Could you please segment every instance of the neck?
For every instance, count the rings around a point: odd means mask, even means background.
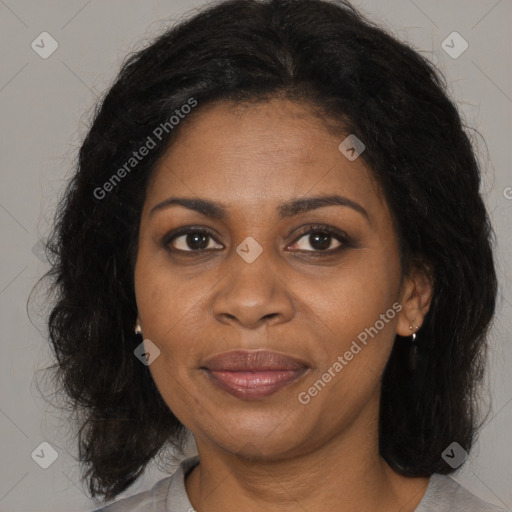
[[[378,425],[365,416],[354,421],[348,430],[305,452],[257,459],[250,459],[224,450],[202,438],[196,436],[200,464],[187,476],[185,486],[191,503],[198,512],[219,512],[227,510],[295,512],[302,509],[311,512],[330,510],[351,511],[390,511],[413,512],[423,496],[428,484],[428,478],[408,478],[395,473],[378,454],[378,430],[368,431],[368,424]]]

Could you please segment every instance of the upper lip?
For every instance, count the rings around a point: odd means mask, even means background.
[[[275,351],[259,349],[260,350],[235,350],[218,354],[205,360],[202,367],[214,371],[254,371],[277,370],[301,370],[308,366],[306,363],[294,357],[283,354]]]

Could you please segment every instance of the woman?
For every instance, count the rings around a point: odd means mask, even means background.
[[[480,174],[475,155],[438,72],[418,54],[368,21],[347,3],[318,0],[230,0],[208,8],[164,33],[148,47],[130,57],[98,108],[90,130],[80,150],[78,168],[61,202],[50,246],[55,255],[51,273],[57,298],[48,323],[62,386],[80,415],[79,448],[92,496],[112,500],[139,477],[148,463],[165,449],[181,451],[190,430],[199,454],[183,461],[176,472],[149,490],[100,509],[107,512],[141,510],[178,512],[334,510],[425,512],[500,510],[482,501],[447,476],[462,464],[475,439],[477,418],[475,397],[484,364],[486,337],[495,306],[496,288],[491,226],[479,192]]]

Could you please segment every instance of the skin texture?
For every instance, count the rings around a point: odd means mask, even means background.
[[[142,214],[135,274],[136,297],[143,336],[156,344],[162,353],[149,367],[159,391],[171,410],[193,432],[201,462],[185,479],[190,502],[200,512],[233,510],[302,511],[348,510],[413,511],[426,491],[428,478],[404,478],[393,471],[378,454],[378,425],[380,381],[396,335],[410,336],[409,325],[420,326],[431,302],[432,285],[419,270],[402,279],[397,239],[388,207],[362,158],[350,162],[337,148],[346,135],[334,135],[310,109],[281,98],[259,104],[241,105],[218,103],[204,108],[182,125],[177,138],[152,174]],[[306,361],[310,368],[299,380],[268,397],[253,402],[236,398],[214,386],[200,367],[207,357],[238,348],[247,349],[268,348]],[[298,401],[299,392],[307,391],[365,329],[373,325],[396,301],[403,307],[306,406]],[[330,205],[284,218],[278,217],[277,206],[292,199],[339,193],[365,208],[370,219],[348,206]],[[153,207],[171,196],[199,198],[222,202],[226,208],[225,220],[214,219],[182,206],[162,208],[149,215]],[[323,224],[344,231],[353,241],[346,245],[332,237],[328,250],[344,245],[343,251],[327,255],[307,233],[308,226]],[[174,229],[187,226],[211,228],[216,236],[205,239],[206,251],[193,253],[185,234],[165,246],[165,237]],[[264,250],[251,264],[245,261],[235,250],[250,235]]]

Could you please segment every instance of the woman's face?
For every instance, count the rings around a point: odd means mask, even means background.
[[[298,455],[348,432],[360,423],[367,430],[377,426],[380,379],[397,333],[408,337],[413,317],[419,327],[425,311],[416,311],[412,280],[405,279],[402,288],[398,244],[390,213],[361,157],[351,161],[337,148],[344,139],[328,133],[319,119],[304,107],[281,99],[234,109],[232,104],[218,103],[207,108],[181,127],[181,132],[152,175],[142,213],[135,276],[136,298],[144,338],[156,345],[161,353],[148,367],[163,398],[178,419],[194,433],[197,442],[209,443],[235,454],[275,456]],[[304,367],[299,373],[281,372],[281,376],[294,376],[294,380],[266,395],[243,390],[244,374],[222,373],[224,377],[238,378],[240,388],[232,394],[214,383],[213,372],[204,369],[208,357],[234,350],[268,349],[296,359]],[[216,215],[177,204],[160,204],[170,198],[188,198],[217,204]],[[323,196],[341,196],[343,205],[310,201]],[[168,235],[184,228],[209,233]],[[315,226],[323,226],[320,233],[307,233]]]

